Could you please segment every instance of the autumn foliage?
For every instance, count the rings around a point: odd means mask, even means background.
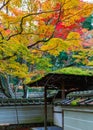
[[[33,81],[46,72],[49,72],[51,67],[52,67],[50,63],[50,59],[46,57],[45,56],[46,53],[57,56],[61,51],[77,51],[78,49],[82,49],[81,39],[81,35],[83,35],[81,24],[92,12],[93,6],[93,4],[86,3],[81,1],[82,0],[44,0],[42,3],[41,0],[30,0],[26,1],[22,0],[0,0],[0,54],[0,72],[4,74],[5,75],[11,75],[15,77],[16,76],[20,78],[26,83],[31,80]]]

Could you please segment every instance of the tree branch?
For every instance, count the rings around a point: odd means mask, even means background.
[[[24,19],[30,16],[43,14],[56,12],[61,10],[59,9],[55,10],[45,11],[34,13],[33,13],[23,16],[20,21],[20,31],[17,33],[13,34],[8,37],[7,41],[11,39],[13,37],[22,33],[23,31],[23,23]]]
[[[15,56],[17,54],[16,51],[13,55],[4,57],[0,60],[6,60],[11,58]]]
[[[8,2],[4,3],[3,4],[0,8],[1,11],[11,0],[7,0],[7,1]]]
[[[2,33],[0,31],[0,34],[3,41],[4,37]],[[0,41],[0,43],[1,43],[1,42]]]
[[[55,24],[55,27],[53,32],[49,38],[45,38],[34,43],[30,45],[29,44],[27,48],[29,49],[41,42],[48,42],[54,35],[56,26],[60,20],[60,17],[62,12],[62,8],[61,4],[59,10],[58,8],[59,13],[58,18]]]

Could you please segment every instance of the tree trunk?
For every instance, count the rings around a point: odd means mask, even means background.
[[[10,85],[9,80],[9,76],[4,76],[2,73],[0,76],[0,80],[1,88],[3,92],[5,95],[6,96],[9,98],[14,98],[15,96],[13,91]]]
[[[24,83],[23,85],[23,89],[24,93],[23,98],[27,98],[27,87]]]

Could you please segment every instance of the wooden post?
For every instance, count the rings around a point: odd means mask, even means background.
[[[62,130],[64,130],[64,110],[62,110]]]
[[[64,80],[62,83],[62,100],[65,99],[65,89]],[[64,130],[64,110],[62,110],[62,130]]]
[[[45,85],[44,90],[44,127],[45,129],[43,130],[47,130],[47,89]]]
[[[62,99],[65,99],[65,89],[64,82],[62,82],[62,88],[61,86],[62,92]]]

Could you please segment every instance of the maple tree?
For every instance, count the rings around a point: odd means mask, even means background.
[[[57,55],[62,51],[66,50],[70,49],[68,50],[74,50],[72,51],[76,50],[81,47],[80,44],[81,44],[79,40],[77,39],[80,39],[80,35],[83,33],[81,24],[79,24],[85,20],[85,17],[87,17],[86,13],[82,12],[89,8],[92,9],[91,7],[88,7],[88,4],[80,1],[74,1],[76,2],[70,1],[66,1],[65,3],[64,1],[60,7],[60,3],[57,3],[55,7],[56,9],[61,8],[61,13],[55,12],[57,13],[51,14],[51,16],[47,18],[43,18],[43,20],[46,27],[47,23],[49,25],[55,25],[54,29],[54,33],[53,31],[52,35],[54,39],[51,39],[48,43],[47,41],[47,45],[43,46],[42,45],[41,50],[46,51],[47,51],[51,54]],[[45,32],[45,36],[47,33],[48,32]],[[78,3],[77,4],[77,5],[74,4]],[[51,18],[52,15],[52,20]],[[49,36],[49,31],[48,34]],[[62,9],[61,7],[62,5]],[[48,50],[49,48],[49,52]],[[43,34],[44,36],[44,33]]]
[[[93,65],[93,30],[89,30],[85,29],[84,32],[81,37],[81,43],[83,47],[83,48],[78,51],[78,53],[73,55],[74,58],[76,58],[76,62],[81,63],[83,64],[81,65],[87,65],[92,67]]]
[[[90,16],[86,18],[84,22],[82,24],[83,29],[84,27],[83,32],[81,36],[81,43],[83,47],[81,50],[78,51],[80,52],[75,55],[72,56],[76,58],[76,62],[81,63],[83,65],[87,65],[91,67],[93,66],[93,54],[92,50],[93,46],[93,22],[92,18],[93,20],[93,15],[90,15]]]
[[[77,23],[79,22],[80,23],[85,18],[90,15],[92,11],[93,5],[79,0],[45,0],[41,2],[40,0],[27,0],[29,1],[23,0],[0,0],[0,65],[1,81],[1,85],[6,87],[2,87],[5,89],[7,88],[10,92],[10,80],[14,78],[15,77],[19,79],[18,85],[20,82],[24,85],[28,83],[27,82],[36,80],[38,78],[46,72],[50,71],[50,70],[52,66],[49,58],[46,57],[46,52],[53,55],[57,56],[60,52],[73,50],[74,51],[79,49],[77,48],[82,48],[81,44],[80,43],[80,32],[76,31],[78,30],[77,28],[75,32],[75,27],[80,28]],[[7,85],[4,85],[4,81],[6,81]],[[57,31],[59,32],[61,33],[57,33]],[[3,79],[2,81],[2,77],[3,75]]]

